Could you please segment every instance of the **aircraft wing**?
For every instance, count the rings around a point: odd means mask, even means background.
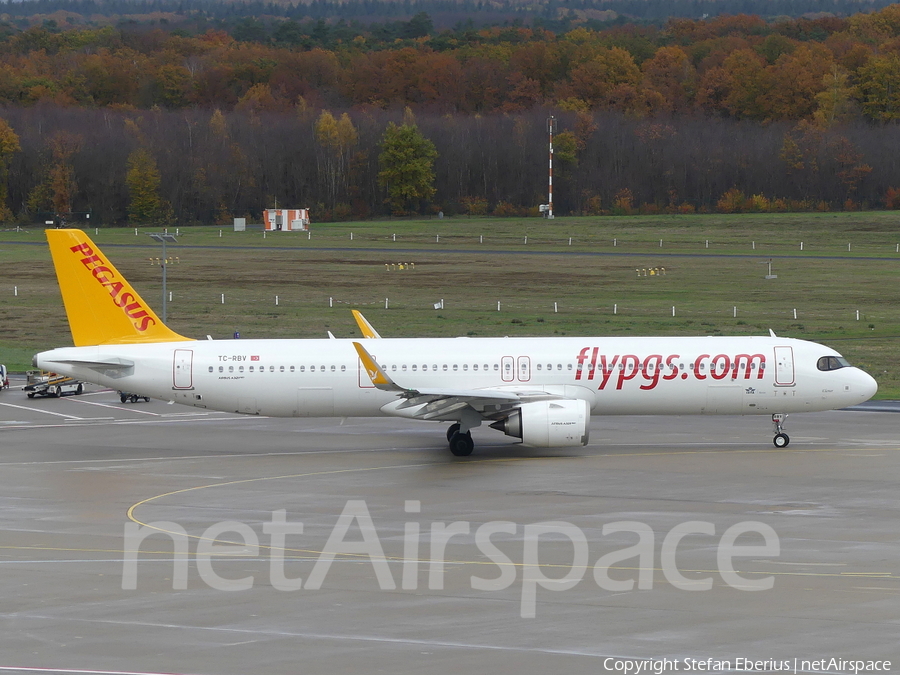
[[[353,342],[354,346],[374,386],[379,389],[396,393],[399,400],[384,407],[385,411],[400,416],[426,420],[456,419],[462,409],[468,408],[485,418],[490,419],[501,417],[512,408],[526,402],[561,398],[560,396],[537,390],[515,389],[481,389],[465,390],[418,388],[405,388],[395,383],[358,342]]]

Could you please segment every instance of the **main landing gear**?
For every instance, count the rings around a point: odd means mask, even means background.
[[[772,419],[775,435],[773,441],[776,448],[784,448],[788,446],[790,439],[788,435],[783,430],[783,426],[787,416],[786,414],[773,414]]]
[[[447,437],[451,453],[455,456],[467,456],[471,455],[474,449],[474,442],[472,439],[470,431],[461,432],[461,425],[458,423],[453,423],[447,430]]]

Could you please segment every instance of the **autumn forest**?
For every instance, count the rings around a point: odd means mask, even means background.
[[[95,224],[158,223],[227,223],[238,215],[258,223],[261,210],[274,203],[311,209],[314,222],[410,214],[535,215],[547,196],[548,118],[554,116],[554,199],[557,214],[672,213],[900,208],[900,4],[865,13],[772,18],[744,15],[653,22],[583,21],[555,31],[536,23],[436,29],[428,13],[418,13],[385,29],[322,20],[304,23],[288,18],[256,17],[232,25],[189,30],[163,14],[143,22],[99,21],[61,10],[26,24],[0,16],[0,133],[0,215],[6,223],[40,222],[51,216]]]

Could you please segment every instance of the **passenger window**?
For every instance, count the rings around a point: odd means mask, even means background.
[[[448,366],[449,365],[445,364],[443,366],[443,371],[447,371],[448,370]]]
[[[346,372],[346,365],[342,365],[341,368],[341,372]]]
[[[499,365],[495,363],[494,366],[494,370],[495,372],[499,370]]]
[[[489,369],[489,365],[485,363],[483,367],[484,371],[488,371]]]
[[[252,365],[248,367],[248,371],[252,373],[253,371],[254,373],[254,365],[253,367]]]
[[[415,364],[411,365],[412,371],[417,371],[417,365]]]
[[[542,370],[542,364],[538,363],[537,366],[537,370],[540,371]]]
[[[234,372],[234,368],[233,366],[229,366],[228,371],[230,373]]]
[[[458,369],[458,365],[454,364],[453,367],[453,371],[457,371]]]
[[[244,372],[244,367],[241,365],[238,370],[242,373]]]
[[[281,373],[285,372],[285,368],[282,364],[279,369]]]
[[[403,364],[402,366],[402,370],[404,373],[407,369],[407,368],[406,364]]]
[[[320,368],[320,372],[326,372],[326,367],[323,365],[321,365]]]
[[[478,369],[478,364],[473,364],[473,371],[477,371]]]
[[[275,368],[274,365],[272,365],[269,370],[272,374],[273,373],[275,372]]]
[[[396,371],[397,370],[397,366],[396,365],[392,365],[391,368],[392,371]]]
[[[336,372],[336,367],[335,365],[331,365],[331,369],[330,367],[331,372]]]
[[[295,372],[295,366],[291,365],[293,366],[290,366],[290,371],[291,373]]]
[[[463,364],[463,371],[468,371],[468,364]]]
[[[220,373],[224,372],[224,368],[223,366],[219,366],[219,369],[218,369]]]
[[[573,366],[570,362],[568,365],[567,363],[568,369],[570,372],[573,368]]]
[[[300,367],[300,371],[301,373],[305,372],[305,366],[301,365]]]
[[[213,366],[210,366],[209,368],[209,372],[212,373],[214,370]]]

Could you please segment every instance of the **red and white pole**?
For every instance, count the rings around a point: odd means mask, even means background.
[[[553,133],[556,128],[556,118],[552,116],[548,120],[549,144],[549,175],[548,198],[547,219],[554,219],[553,210]]]

